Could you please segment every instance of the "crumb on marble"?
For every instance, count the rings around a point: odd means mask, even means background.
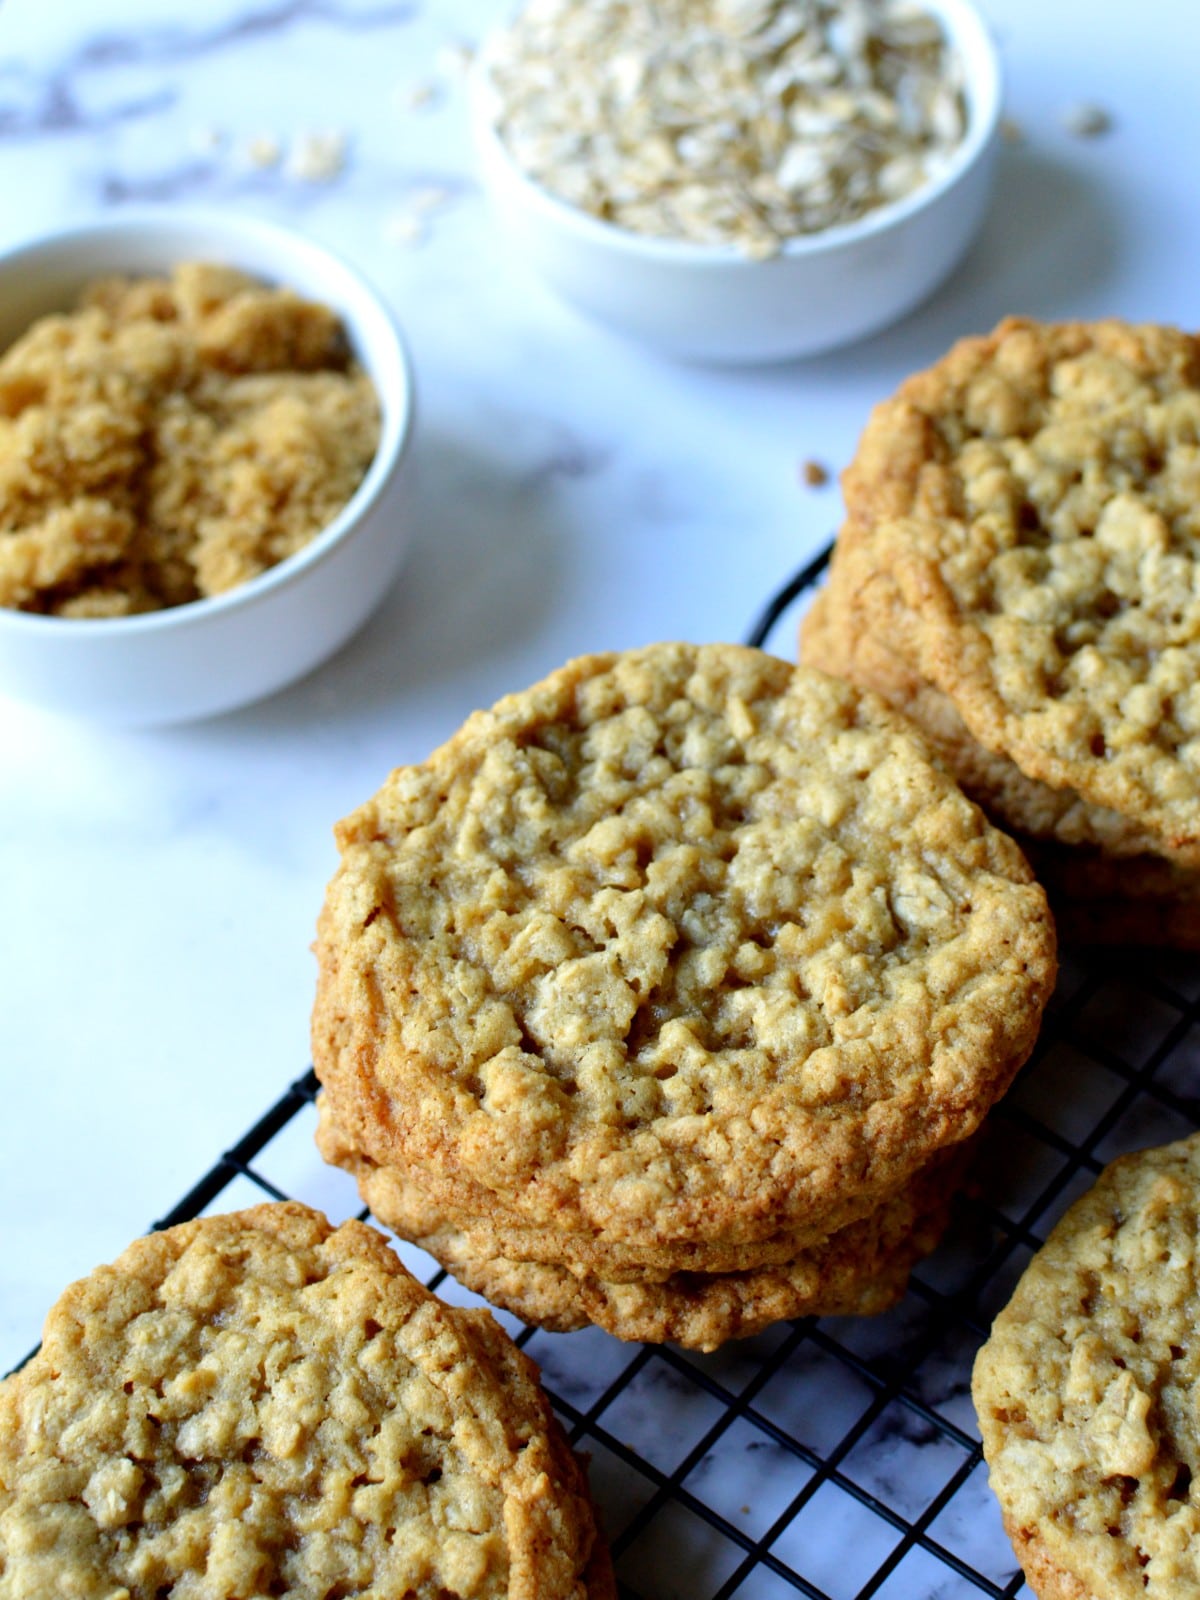
[[[810,458],[803,462],[801,469],[801,475],[806,487],[817,488],[827,485],[830,479],[830,474],[828,468],[818,460]]]
[[[1000,134],[1003,142],[1011,146],[1022,145],[1025,141],[1025,130],[1022,124],[1016,119],[1010,116],[1005,116],[1000,123]]]
[[[43,614],[88,618],[121,616],[173,606],[232,589],[296,552],[333,519],[360,484],[378,445],[380,407],[368,376],[352,361],[343,328],[332,310],[223,266],[190,263],[177,266],[169,278],[108,278],[88,285],[74,310],[41,318],[0,357],[0,604]]]
[[[1072,103],[1065,107],[1060,114],[1061,125],[1071,135],[1081,138],[1094,138],[1109,132],[1113,126],[1112,116],[1105,108],[1093,102]]]

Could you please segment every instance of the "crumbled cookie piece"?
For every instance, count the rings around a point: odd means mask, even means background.
[[[1069,133],[1078,138],[1094,138],[1109,132],[1112,126],[1112,116],[1104,107],[1092,102],[1076,102],[1064,108],[1060,116],[1061,125]]]
[[[90,285],[72,312],[42,318],[0,358],[0,605],[80,619],[117,616],[184,603],[240,585],[298,550],[334,518],[357,489],[378,446],[379,406],[369,378],[351,360],[341,323],[330,309],[226,267],[188,262],[164,279],[107,279]]]

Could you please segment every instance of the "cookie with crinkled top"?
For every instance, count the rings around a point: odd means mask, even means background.
[[[887,574],[872,571],[863,561],[863,542],[847,527],[840,536],[829,583],[815,598],[800,627],[801,659],[876,693],[916,723],[962,787],[998,825],[1014,833],[1049,896],[1060,937],[1076,943],[1120,943],[1200,949],[1200,870],[1179,864],[1154,836],[1110,809],[1088,804],[1071,788],[1056,789],[1025,774],[1010,758],[985,748],[970,734],[950,697],[921,678],[894,646],[902,631]]]
[[[875,632],[861,627],[840,586],[832,585],[817,596],[800,629],[802,660],[880,695],[918,725],[963,789],[999,825],[1013,832],[1048,894],[1060,939],[1083,944],[1133,944],[1200,950],[1200,872],[1153,853],[1144,833],[1132,828],[1117,813],[1085,804],[1072,789],[1056,790],[1024,775],[1010,759],[987,750],[970,736],[949,697],[917,678]]]
[[[292,1600],[395,1595],[414,1600],[596,1600],[616,1592],[581,1473],[536,1381],[536,1370],[486,1313],[448,1309],[411,1277],[378,1232],[352,1221],[335,1230],[317,1213],[290,1203],[208,1218],[138,1240],[116,1261],[70,1287],[48,1315],[41,1352],[0,1386],[0,1596],[12,1600],[71,1595],[81,1600],[285,1596]]]
[[[1194,1403],[1200,1378],[1200,1134],[1183,1141],[1121,1158],[1108,1167],[1091,1190],[1070,1208],[1024,1273],[1008,1306],[999,1314],[974,1366],[973,1393],[991,1478],[1017,1553],[1035,1592],[1045,1600],[1195,1600],[1200,1594],[1200,1431]]]
[[[851,1196],[865,1209],[974,1130],[1030,1050],[1054,976],[1054,935],[1045,901],[1018,849],[964,797],[915,732],[880,702],[826,676],[738,646],[668,644],[580,659],[469,722],[423,765],[401,769],[336,831],[342,858],[320,915],[313,1062],[369,1158],[483,1186],[528,1224],[667,1248],[699,1238],[749,1244],[795,1227],[826,1233]]]
[[[865,569],[881,573],[899,601],[891,616],[896,650],[924,681],[948,696],[972,738],[1034,779],[1121,816],[1184,866],[1200,866],[1200,343],[1174,328],[1113,322],[1048,325],[1010,318],[988,337],[965,340],[876,409],[843,481],[850,526]]]
[[[849,524],[840,531],[828,584],[815,598],[800,628],[800,657],[805,662],[876,693],[917,724],[967,794],[982,806],[996,824],[1025,838],[1093,847],[1112,855],[1131,856],[1157,852],[1172,857],[1159,836],[1112,809],[1087,802],[1071,787],[1055,787],[1024,772],[1010,756],[981,744],[969,731],[952,697],[922,677],[901,649],[916,621],[903,611],[891,575],[874,566],[870,541]]]

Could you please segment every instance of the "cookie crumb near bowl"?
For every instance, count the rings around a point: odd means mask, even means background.
[[[1103,106],[1093,102],[1076,102],[1065,107],[1060,114],[1060,122],[1066,132],[1077,138],[1094,138],[1110,132],[1114,122],[1111,115]]]

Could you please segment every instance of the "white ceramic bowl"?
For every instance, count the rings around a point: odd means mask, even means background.
[[[856,340],[893,322],[928,296],[960,260],[982,224],[990,195],[1000,121],[1001,79],[998,57],[987,27],[967,0],[923,0],[928,10],[939,17],[963,64],[968,117],[966,137],[938,176],[901,201],[874,210],[855,222],[789,241],[777,257],[751,261],[733,248],[649,237],[603,221],[551,195],[519,169],[496,131],[497,95],[489,77],[489,52],[485,43],[472,74],[472,124],[484,188],[508,245],[565,300],[613,330],[681,358],[728,363],[776,361],[808,355]]]
[[[87,280],[113,273],[156,274],[181,261],[212,261],[230,265],[324,303],[339,313],[353,350],[377,389],[382,409],[381,443],[362,483],[336,519],[297,554],[228,593],[156,612],[116,619],[62,619],[0,607],[0,692],[57,712],[129,727],[178,722],[218,713],[267,695],[310,670],[344,643],[378,604],[396,575],[406,546],[402,465],[414,415],[410,366],[399,333],[381,301],[353,269],[315,244],[276,226],[232,215],[164,209],[53,234],[0,256],[0,349],[7,347],[37,316],[66,308]]]

